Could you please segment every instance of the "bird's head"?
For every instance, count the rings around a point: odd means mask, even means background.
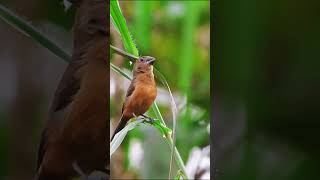
[[[154,57],[148,56],[144,56],[140,57],[140,58],[136,60],[134,67],[134,71],[140,73],[152,72],[153,70],[153,65],[156,59]]]

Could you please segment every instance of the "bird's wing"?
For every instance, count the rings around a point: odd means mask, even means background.
[[[56,123],[61,123],[63,120],[64,109],[68,108],[67,107],[72,101],[73,96],[77,93],[80,88],[80,82],[81,70],[85,62],[81,60],[77,60],[79,61],[74,61],[70,62],[65,72],[64,73],[62,78],[55,93],[51,106],[49,110],[49,115],[45,123],[45,127],[42,133],[40,143],[38,148],[37,163],[37,170],[39,169],[43,160],[46,150],[47,143],[49,134],[48,130],[59,127]]]
[[[124,108],[126,104],[126,103],[130,97],[133,93],[135,89],[135,82],[134,84],[135,79],[133,79],[127,91],[126,95],[125,100],[122,107],[122,113],[124,109]]]
[[[85,62],[81,60],[77,60],[79,61],[72,61],[68,66],[61,80],[55,93],[55,95],[50,110],[52,113],[60,110],[64,108],[71,102],[73,97],[77,92],[80,88],[80,83],[79,70],[84,66]]]

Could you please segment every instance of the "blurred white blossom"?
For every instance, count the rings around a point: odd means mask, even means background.
[[[129,158],[130,162],[129,160],[131,166],[136,169],[140,169],[140,167],[141,167],[144,155],[144,150],[143,150],[141,141],[135,138],[134,138],[130,141]]]
[[[188,161],[186,165],[186,168],[188,176],[191,179],[196,179],[209,180],[210,178],[210,146],[208,146],[202,149],[198,147],[194,147],[189,155]]]
[[[169,2],[169,5],[167,7],[167,11],[169,15],[175,17],[179,17],[183,16],[185,12],[185,8],[181,2]]]

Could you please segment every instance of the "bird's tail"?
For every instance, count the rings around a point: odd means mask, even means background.
[[[116,134],[124,128],[130,118],[123,116],[122,116],[119,123],[116,128],[114,132],[110,141],[112,141],[115,135]]]

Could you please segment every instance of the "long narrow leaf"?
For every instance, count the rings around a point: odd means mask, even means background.
[[[70,61],[70,55],[63,50],[58,46],[50,39],[31,25],[22,19],[6,8],[4,6],[0,5],[0,18],[10,25],[23,34],[39,43],[43,46],[50,50],[54,54],[63,59],[63,60]]]
[[[112,155],[117,149],[121,144],[123,140],[128,132],[129,131],[133,129],[141,123],[143,122],[143,119],[140,119],[129,123],[120,131],[114,136],[114,138],[110,144],[110,158]]]
[[[126,50],[130,53],[136,56],[139,56],[139,54],[138,50],[131,37],[131,35],[126,25],[126,21],[123,15],[122,14],[119,4],[119,2],[115,0],[111,0],[110,3],[110,9],[111,19],[115,27],[118,31],[122,39],[122,41]]]

